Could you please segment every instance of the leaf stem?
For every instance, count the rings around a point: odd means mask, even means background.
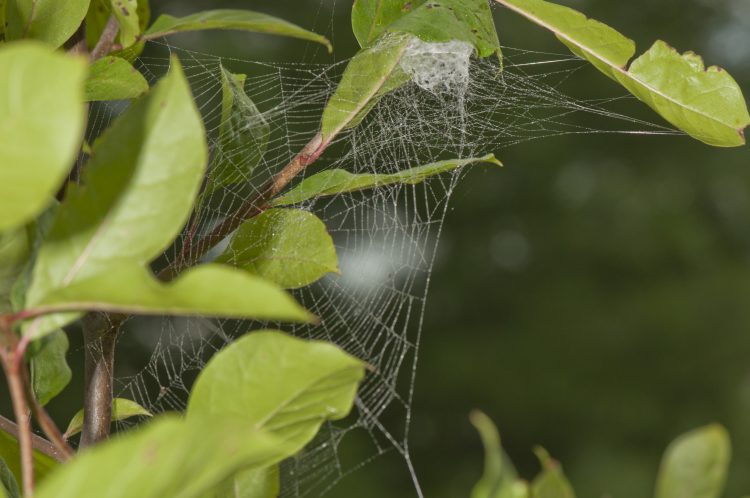
[[[117,334],[124,317],[120,315],[114,315],[94,312],[85,316],[82,322],[85,354],[84,393],[84,419],[80,444],[81,448],[94,444],[109,437],[112,415],[113,381],[114,356]]]
[[[119,23],[114,15],[111,14],[104,28],[100,37],[95,46],[92,50],[90,56],[91,61],[96,61],[109,53],[112,49],[116,37],[119,31]]]

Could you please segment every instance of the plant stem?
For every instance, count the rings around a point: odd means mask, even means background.
[[[100,37],[95,46],[92,50],[90,56],[91,61],[95,61],[108,54],[112,49],[116,37],[119,31],[119,24],[115,16],[111,14],[104,28]]]
[[[39,425],[56,449],[57,454],[55,458],[63,462],[73,456],[74,452],[72,448],[66,442],[57,426],[43,407],[36,398],[30,385],[27,372],[23,370],[23,378],[27,400],[31,408],[33,414]]]
[[[318,159],[330,144],[332,137],[323,140],[321,133],[317,133],[293,159],[262,187],[257,195],[246,202],[234,213],[217,226],[207,235],[201,238],[193,244],[193,237],[188,238],[179,258],[171,265],[160,272],[159,277],[166,280],[171,279],[184,269],[192,265],[221,240],[233,232],[246,220],[259,214],[268,208],[268,202],[285,188],[293,178]]]
[[[21,458],[21,468],[24,496],[29,497],[33,496],[34,488],[34,479],[32,433],[22,374],[23,358],[16,355],[17,338],[8,325],[2,328],[2,348],[0,348],[0,358],[6,377],[13,406],[17,427],[17,438],[19,442]]]
[[[80,444],[81,448],[97,443],[109,436],[112,413],[114,356],[117,334],[123,317],[117,315],[110,315],[102,313],[89,313],[83,320],[83,334],[85,354],[84,420]]]
[[[32,443],[33,451],[41,453],[59,462],[63,462],[65,458],[53,444],[49,441],[32,433]],[[10,420],[0,415],[0,430],[8,434],[14,439],[19,440],[19,430],[17,424]]]

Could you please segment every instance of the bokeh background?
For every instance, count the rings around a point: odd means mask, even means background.
[[[482,471],[481,443],[468,422],[469,411],[479,407],[498,422],[506,448],[524,476],[531,477],[538,469],[530,448],[543,444],[564,466],[580,497],[638,497],[651,495],[661,452],[669,441],[685,430],[716,420],[728,427],[735,452],[728,497],[750,492],[750,149],[716,150],[681,136],[578,135],[543,139],[501,150],[505,170],[476,170],[467,175],[456,191],[443,233],[429,296],[416,384],[410,445],[416,472],[428,498],[465,497]],[[750,0],[579,0],[563,2],[605,21],[637,40],[640,52],[659,36],[681,50],[692,49],[731,71],[747,94],[750,90]],[[154,0],[153,11],[177,14],[218,7],[250,8],[276,15],[331,36],[336,49],[332,57],[294,40],[227,33],[173,39],[174,43],[216,55],[270,61],[333,62],[352,56],[357,47],[349,25],[350,0],[258,0],[254,1]],[[335,498],[415,497],[405,462],[395,452],[381,456],[343,480],[328,495]],[[555,38],[505,10],[494,9],[503,45],[562,52]],[[74,412],[81,379],[76,377],[68,395],[54,401],[51,408],[62,424]],[[615,85],[592,70],[586,73],[581,94],[619,94]],[[656,121],[654,115],[633,102],[633,115]],[[72,356],[80,356],[80,346],[72,335]]]

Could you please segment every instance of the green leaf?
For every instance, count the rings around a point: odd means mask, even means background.
[[[94,48],[102,33],[112,13],[112,0],[92,0],[85,20],[86,40],[87,46],[90,50]],[[138,33],[143,32],[147,27],[151,16],[149,0],[137,0],[137,4],[136,13],[138,21]],[[124,50],[111,53],[132,62],[141,53],[145,45],[143,42],[138,42]],[[116,38],[116,42],[123,46],[122,33],[120,30]]]
[[[55,498],[112,497],[115,489],[117,498],[197,498],[210,491],[241,469],[258,468],[274,464],[290,454],[289,448],[275,437],[254,429],[242,422],[229,417],[215,417],[208,419],[197,417],[186,420],[173,416],[162,416],[138,430],[130,431],[107,442],[88,449],[42,482],[34,498]]]
[[[334,245],[324,223],[312,213],[295,209],[271,209],[245,222],[239,227],[230,244],[216,262],[232,265],[271,281],[285,288],[299,288],[313,283],[328,273],[338,273],[338,261]]]
[[[592,63],[598,70],[619,83],[673,125],[695,138],[710,145],[730,147],[745,144],[744,130],[750,123],[750,116],[741,90],[734,79],[725,71],[715,66],[706,69],[701,58],[690,51],[682,55],[662,41],[657,41],[648,51],[628,65],[635,52],[635,43],[605,24],[589,19],[575,10],[541,0],[495,0],[554,33],[574,53]]]
[[[138,416],[153,417],[150,412],[134,401],[122,398],[114,398],[112,401],[112,421],[115,422]],[[66,440],[82,431],[84,420],[84,410],[80,409],[71,420],[63,436]]]
[[[386,186],[394,184],[418,184],[433,176],[472,164],[487,163],[503,166],[492,153],[484,156],[476,158],[446,160],[412,168],[391,174],[355,174],[339,169],[327,170],[305,179],[285,194],[277,198],[271,203],[275,206],[280,206],[296,204],[321,196],[326,196]]]
[[[143,35],[144,40],[154,39],[180,32],[215,29],[238,30],[285,36],[312,41],[325,45],[330,52],[332,48],[330,43],[325,37],[309,31],[286,21],[269,15],[247,10],[219,9],[206,11],[178,18],[170,15],[161,15]]]
[[[0,457],[0,492],[7,498],[20,498],[21,494],[15,477],[2,457]]]
[[[199,265],[184,272],[176,279],[168,283],[161,282],[147,269],[135,264],[126,264],[119,266],[111,266],[107,271],[86,278],[48,294],[45,298],[26,312],[31,316],[53,313],[93,310],[149,315],[179,315],[212,316],[305,322],[315,321],[315,317],[306,311],[288,294],[272,283],[244,271],[217,264]],[[43,329],[32,336],[37,337],[47,331]],[[34,327],[29,327],[27,334],[33,334]]]
[[[15,435],[9,433],[0,428],[0,457],[4,460],[12,474],[19,483],[22,480],[19,443]],[[34,472],[35,480],[38,482],[42,480],[56,468],[60,465],[56,460],[45,454],[34,449],[33,454]],[[42,439],[34,434],[33,439]],[[4,419],[3,423],[9,423],[8,419]],[[51,444],[47,442],[47,445],[51,446]]]
[[[0,140],[0,232],[28,223],[48,205],[69,171],[78,152],[84,129],[85,111],[83,103],[83,84],[86,68],[84,59],[57,53],[39,43],[21,42],[3,46],[0,50]]]
[[[352,9],[352,23],[354,32],[361,46],[369,46],[385,32],[411,34],[427,42],[437,43],[455,40],[466,42],[473,45],[480,57],[486,57],[495,53],[500,57],[500,46],[491,11],[486,0],[356,0]]]
[[[89,0],[6,0],[6,39],[10,41],[23,38],[33,38],[47,43],[56,48],[61,46],[74,34],[81,24],[89,7]],[[62,75],[62,71],[58,74]]]
[[[197,379],[189,400],[187,414],[189,419],[193,417],[235,415],[241,418],[248,426],[267,431],[289,443],[298,451],[315,435],[323,421],[341,419],[347,415],[352,407],[358,384],[364,375],[364,364],[328,342],[301,340],[277,331],[266,330],[249,333],[228,346],[213,357]]]
[[[396,35],[391,37],[380,38],[377,43],[358,52],[350,61],[334,94],[325,107],[322,118],[322,136],[324,142],[329,142],[340,132],[359,123],[380,98],[409,81],[409,76],[401,69],[399,64],[406,51],[410,38],[405,35]]]
[[[111,56],[106,56],[96,61],[90,66],[90,70],[85,83],[85,100],[90,101],[115,100],[135,99],[148,91],[148,83],[141,73],[122,58]]]
[[[517,474],[510,460],[502,449],[497,428],[489,417],[480,411],[473,411],[470,417],[471,422],[479,433],[484,447],[485,455],[484,472],[480,480],[474,487],[471,494],[471,498],[512,498],[517,496]]]
[[[204,498],[278,498],[280,491],[280,474],[278,465],[273,465],[265,468],[242,471],[226,482],[215,492]]]
[[[657,481],[655,494],[656,498],[717,498],[722,495],[727,477],[727,471],[731,457],[731,444],[726,430],[718,424],[713,424],[683,434],[670,444],[663,457]]]
[[[24,270],[26,263],[31,253],[31,244],[25,227],[7,232],[0,232],[0,313],[6,313],[12,310],[11,297],[12,290],[14,283]]]
[[[551,458],[546,450],[538,446],[535,452],[542,466],[542,471],[534,480],[531,485],[531,496],[534,498],[575,498],[575,494],[572,487],[563,473],[559,463]]]
[[[222,112],[218,135],[219,150],[210,169],[207,184],[202,195],[205,199],[220,188],[225,186],[249,181],[251,175],[265,153],[270,135],[270,126],[251,99],[246,94],[244,90],[245,75],[232,74],[221,66],[222,90]]]
[[[170,74],[161,80],[147,96],[130,107],[94,144],[93,155],[86,168],[83,186],[71,186],[55,217],[50,233],[40,249],[27,297],[27,306],[33,307],[42,301],[47,294],[108,271],[110,266],[124,263],[146,265],[170,245],[189,215],[204,173],[207,151],[202,122],[179,64],[175,58]]]
[[[69,346],[68,338],[65,332],[61,330],[57,330],[42,339],[39,351],[33,354],[30,361],[31,379],[31,385],[36,397],[41,404],[45,405],[62,391],[68,384],[72,377],[72,372],[66,361],[66,356]]]
[[[118,21],[119,27],[119,41],[123,48],[128,48],[134,44],[141,30],[137,12],[138,0],[111,0],[112,12]]]

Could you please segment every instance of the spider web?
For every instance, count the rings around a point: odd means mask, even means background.
[[[304,306],[323,320],[318,325],[291,325],[205,318],[132,318],[127,324],[118,346],[150,352],[144,362],[117,363],[116,396],[134,399],[154,413],[184,409],[192,382],[214,353],[243,333],[265,327],[279,328],[300,337],[329,340],[372,366],[360,389],[351,415],[345,420],[325,424],[314,441],[301,453],[282,465],[282,497],[321,496],[346,475],[389,451],[401,456],[414,482],[415,495],[422,496],[409,454],[409,428],[426,300],[437,244],[452,192],[466,171],[457,170],[416,185],[399,185],[317,199],[295,207],[311,211],[324,221],[335,243],[341,274],[328,276],[307,287],[291,292]],[[504,48],[505,68],[501,74],[497,60],[469,60],[461,85],[414,82],[386,96],[360,125],[341,136],[317,163],[299,177],[336,167],[357,173],[390,173],[452,157],[466,158],[493,152],[502,158],[502,150],[522,142],[569,134],[619,133],[636,134],[671,134],[675,131],[616,112],[630,97],[620,95],[601,99],[581,99],[566,94],[565,83],[588,65],[571,55]],[[248,155],[244,148],[227,149],[217,138],[221,117],[221,67],[248,75],[243,87],[271,129],[267,149],[251,176],[211,194],[194,220],[199,236],[230,215],[257,192],[263,182],[288,163],[318,130],[323,109],[348,61],[331,64],[279,64],[229,58],[182,49],[162,42],[152,42],[146,55],[135,64],[153,83],[168,69],[170,53],[179,57],[205,122],[212,157],[220,155],[241,163]],[[93,105],[90,118],[89,141],[96,137],[124,108],[124,102]],[[350,436],[368,446],[367,457],[353,459],[342,454],[342,444]],[[179,242],[154,265],[161,267],[177,260],[180,250]],[[227,245],[225,240],[207,258]]]

